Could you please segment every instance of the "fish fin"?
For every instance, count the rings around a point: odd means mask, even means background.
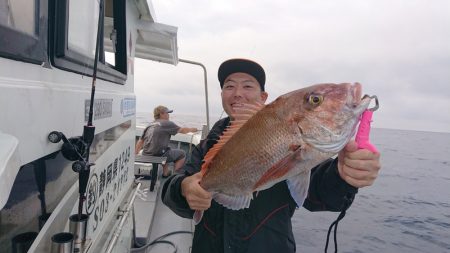
[[[301,158],[301,149],[297,149],[296,151],[291,153],[283,158],[273,165],[270,169],[265,172],[256,184],[255,184],[253,189],[255,190],[275,179],[280,178],[286,175],[290,170],[296,166],[298,162]]]
[[[304,172],[296,175],[287,179],[287,184],[290,191],[292,197],[295,201],[298,207],[302,206],[307,196],[309,187],[310,179],[310,170],[308,170]]]
[[[195,225],[199,224],[202,219],[203,215],[203,211],[197,210],[194,212],[193,219]]]
[[[234,112],[232,115],[233,119],[232,123],[235,122],[244,121],[244,123],[250,118],[263,108],[264,108],[264,104],[257,102],[253,102],[255,103],[244,103],[242,107],[234,108]]]
[[[204,175],[208,168],[210,163],[216,155],[222,148],[232,137],[248,120],[265,106],[264,104],[257,102],[249,104],[245,104],[241,107],[235,109],[235,113],[232,115],[234,119],[232,120],[230,125],[224,131],[218,140],[218,142],[211,147],[208,151],[204,157],[203,162],[201,169],[202,175]]]
[[[248,208],[250,205],[251,200],[253,199],[253,195],[251,193],[247,195],[232,196],[221,193],[214,193],[213,195],[213,199],[217,202],[225,207],[226,207],[233,210],[239,210],[244,208]]]

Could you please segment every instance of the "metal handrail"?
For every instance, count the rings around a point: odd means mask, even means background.
[[[185,63],[197,65],[202,67],[204,71],[204,85],[205,91],[206,109],[206,121],[207,127],[208,133],[210,129],[209,116],[209,108],[208,95],[207,76],[207,71],[205,66],[201,63],[189,60],[178,58],[179,62],[183,62]]]
[[[106,253],[111,253],[119,237],[126,220],[129,212],[133,206],[136,195],[141,186],[141,183],[138,183],[138,184],[127,207],[123,213],[121,219],[117,228],[114,232],[113,238],[112,238],[107,250],[106,249]]]

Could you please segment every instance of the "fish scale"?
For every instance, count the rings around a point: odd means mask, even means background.
[[[263,112],[249,120],[245,126],[236,133],[223,149],[223,152],[219,153],[214,162],[218,163],[214,170],[210,170],[208,174],[205,174],[205,178],[209,177],[213,178],[217,176],[213,173],[227,169],[221,180],[210,181],[210,184],[206,185],[202,184],[206,188],[214,190],[225,185],[233,185],[233,190],[228,188],[228,191],[233,193],[240,192],[244,189],[252,190],[252,186],[258,181],[254,174],[263,174],[274,160],[277,161],[286,155],[288,148],[285,141],[289,139],[287,135],[288,131],[282,121],[278,119],[278,124],[274,124],[275,120],[270,121],[264,120],[271,117],[268,117]],[[246,168],[250,166],[255,170],[241,170],[238,168]],[[247,132],[254,130],[253,135],[246,134]],[[240,157],[240,159],[228,159],[228,157]],[[237,148],[235,149],[232,147],[246,147],[243,149]],[[235,174],[234,171],[240,171],[240,174]],[[251,136],[258,136],[258,138],[254,138]],[[270,129],[276,129],[275,132]]]

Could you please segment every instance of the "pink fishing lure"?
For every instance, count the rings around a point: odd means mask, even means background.
[[[378,100],[376,96],[371,97],[376,99],[375,100],[376,104],[374,108],[367,109],[362,113],[357,133],[355,139],[356,142],[358,146],[358,148],[363,149],[367,149],[375,153],[378,153],[378,151],[374,145],[370,143],[369,135],[370,135],[371,124],[372,120],[373,112],[378,109],[379,105],[378,104]]]

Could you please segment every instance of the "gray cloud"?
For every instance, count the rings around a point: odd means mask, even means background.
[[[178,26],[179,58],[195,60],[207,65],[211,113],[218,116],[221,112],[220,93],[216,76],[217,68],[223,60],[234,57],[247,57],[259,62],[266,68],[269,97],[270,101],[293,89],[320,82],[361,82],[365,93],[379,95],[381,107],[374,117],[374,126],[379,127],[450,132],[450,34],[447,29],[450,25],[450,1],[403,0],[331,1],[305,1],[301,0],[259,1],[203,1],[159,0],[154,3],[159,22]],[[154,106],[156,101],[173,104],[180,107],[181,112],[191,114],[197,111],[204,111],[203,88],[203,74],[200,68],[181,63],[176,66],[142,61],[136,64],[136,88],[138,100],[138,110]]]

